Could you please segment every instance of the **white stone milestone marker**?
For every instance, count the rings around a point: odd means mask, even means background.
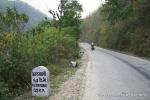
[[[33,69],[31,74],[32,88],[32,96],[43,97],[48,97],[50,94],[50,87],[49,74],[50,74],[48,69],[47,68],[43,66],[38,66],[40,67],[37,67]]]

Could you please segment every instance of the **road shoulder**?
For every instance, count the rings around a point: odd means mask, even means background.
[[[80,68],[76,71],[75,75],[74,75],[60,87],[59,92],[53,96],[50,97],[50,100],[82,100],[84,94],[86,78],[86,70],[89,58],[88,60],[88,56],[86,52],[85,51],[81,59],[80,64]]]

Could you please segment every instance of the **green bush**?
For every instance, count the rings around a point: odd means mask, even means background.
[[[50,69],[51,74],[56,75],[58,75],[62,73],[62,68],[68,67],[67,66],[68,61],[73,59],[77,59],[78,56],[79,46],[76,45],[76,38],[69,34],[68,29],[61,32],[58,32],[58,30],[54,28],[47,29],[45,28],[44,32],[40,33],[37,34],[33,36],[31,34],[27,34],[19,33],[23,35],[22,36],[19,40],[13,33],[6,33],[0,36],[1,40],[0,41],[0,51],[1,49],[0,56],[0,77],[4,83],[8,84],[8,91],[12,93],[14,88],[20,90],[20,86],[21,87],[25,89],[29,89],[31,85],[30,84],[31,76],[30,78],[31,71],[33,68],[41,65],[46,66]],[[59,63],[62,66],[58,66]]]

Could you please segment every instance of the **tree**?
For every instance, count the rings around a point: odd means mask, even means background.
[[[29,18],[26,14],[22,13],[23,14],[19,14],[17,10],[16,9],[16,8],[13,9],[7,8],[5,15],[4,13],[0,13],[0,22],[1,24],[0,29],[5,32],[11,32],[18,33],[22,32],[26,23],[28,22]]]
[[[150,51],[149,49],[150,47],[150,33],[149,35],[150,29],[150,12],[149,14],[150,6],[149,7],[150,2],[147,0],[104,0],[106,1],[104,5],[100,7],[97,11],[85,19],[83,25],[83,33],[82,38],[87,41],[91,41],[95,40],[96,44],[106,48],[116,49],[122,51],[128,52],[136,54],[140,56],[150,57],[149,55]]]
[[[49,12],[53,17],[53,22],[56,22],[57,27],[57,29],[58,27],[60,32],[63,26],[64,27],[72,26],[70,27],[75,26],[79,26],[81,22],[81,18],[80,20],[81,17],[82,7],[78,2],[77,0],[60,0],[60,3],[58,7],[58,11],[55,11],[49,10]]]

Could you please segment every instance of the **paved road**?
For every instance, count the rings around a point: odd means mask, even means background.
[[[87,75],[87,79],[84,100],[150,100],[150,61],[127,55],[96,47],[95,51],[91,51],[90,49],[90,45],[86,43],[81,43],[81,45],[87,52],[89,56],[90,61],[89,59],[87,70],[86,69]]]

